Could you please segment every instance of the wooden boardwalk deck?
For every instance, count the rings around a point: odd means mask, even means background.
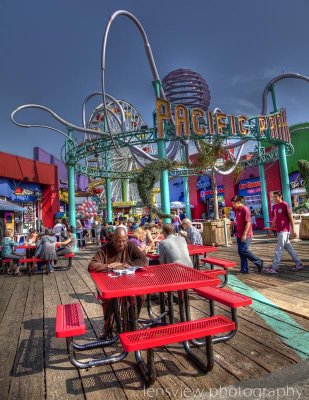
[[[0,399],[71,399],[141,399],[148,396],[143,382],[135,367],[132,355],[118,364],[79,371],[74,368],[68,360],[65,340],[55,338],[54,330],[56,305],[60,303],[80,302],[86,317],[88,333],[82,340],[91,340],[98,336],[102,329],[101,306],[97,303],[95,287],[87,271],[88,259],[95,249],[78,254],[70,271],[51,274],[15,277],[0,274]],[[213,371],[206,376],[199,372],[187,359],[181,345],[172,345],[157,350],[155,356],[158,378],[151,392],[158,398],[181,398],[180,393],[193,394],[206,389],[233,384],[239,381],[260,376],[301,361],[309,356],[308,340],[309,320],[309,242],[296,242],[295,247],[304,260],[304,271],[291,272],[292,264],[285,254],[279,275],[271,275],[252,273],[245,275],[236,274],[239,268],[232,270],[231,287],[253,297],[254,305],[239,310],[239,332],[231,341],[215,346],[215,366]],[[252,242],[252,250],[269,264],[276,243],[272,240]],[[205,301],[191,294],[193,317],[203,317],[209,312]],[[221,247],[215,256],[238,260],[236,245],[227,248]],[[97,349],[82,356],[86,358],[90,355],[100,356],[101,350]],[[226,314],[226,307],[218,307],[220,313]],[[115,348],[106,348],[108,354]]]

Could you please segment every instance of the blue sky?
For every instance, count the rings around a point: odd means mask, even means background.
[[[84,99],[89,93],[100,90],[100,56],[103,33],[109,17],[115,10],[122,9],[130,11],[139,19],[147,33],[161,79],[172,70],[179,68],[190,68],[202,74],[209,86],[211,93],[210,110],[218,106],[228,113],[253,115],[261,113],[262,90],[270,79],[283,72],[296,72],[309,76],[308,40],[309,36],[309,2],[305,0],[261,0],[257,1],[239,0],[177,0],[128,0],[124,1],[80,0],[2,0],[0,7],[0,47],[1,51],[0,74],[0,150],[32,158],[32,146],[40,146],[58,156],[64,141],[62,136],[46,130],[18,128],[10,122],[10,112],[22,104],[35,103],[49,107],[65,119],[81,126],[81,106]],[[151,83],[152,77],[145,55],[141,38],[135,26],[126,18],[121,17],[113,24],[108,42],[106,80],[107,91],[115,97],[124,99],[134,104],[140,111],[144,119],[151,125],[154,95]],[[277,84],[278,105],[286,107],[290,124],[309,120],[309,84],[296,80],[285,80]],[[25,122],[52,123],[51,118],[41,113],[26,111],[18,119]]]

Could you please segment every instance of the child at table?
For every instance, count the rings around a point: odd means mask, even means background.
[[[3,237],[1,245],[2,245],[1,256],[2,258],[11,259],[13,260],[13,263],[14,267],[10,267],[8,271],[8,274],[12,274],[14,271],[14,275],[18,276],[21,275],[20,268],[20,264],[19,260],[23,257],[19,255],[15,253],[14,254],[13,248],[18,246],[18,243],[13,240],[14,235],[13,230],[9,229],[8,228],[5,232],[5,236]]]

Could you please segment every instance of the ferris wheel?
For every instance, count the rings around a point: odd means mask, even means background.
[[[106,112],[102,104],[95,108],[90,116],[88,125],[92,129],[100,131],[106,131],[108,126],[114,138],[120,133],[140,130],[145,123],[137,109],[130,103],[124,100],[117,100],[117,102],[111,101],[106,104]],[[112,149],[107,156],[107,163],[112,171],[126,172],[140,169],[141,167],[136,155],[132,153],[128,147],[124,147],[117,152]],[[123,181],[116,179],[111,182],[112,197],[113,201],[122,201],[123,185]],[[137,185],[133,183],[126,182],[125,187],[127,194],[127,199],[133,201],[139,200]],[[88,163],[93,163],[99,168],[106,164],[106,155],[101,154],[94,159],[87,159]],[[146,153],[151,155],[154,154],[153,145],[149,144],[136,146]],[[95,134],[87,135],[84,139],[91,140],[97,138]],[[121,113],[124,113],[124,123],[121,125]]]

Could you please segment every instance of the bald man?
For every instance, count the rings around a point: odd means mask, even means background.
[[[148,260],[145,254],[141,252],[135,243],[128,241],[127,231],[122,227],[118,227],[114,232],[111,242],[104,244],[96,253],[90,262],[88,268],[88,272],[108,272],[115,269],[125,269],[131,266],[143,266],[148,265]],[[102,304],[104,317],[104,325],[103,332],[99,339],[103,340],[112,337],[112,323],[113,317],[112,300],[102,300]],[[140,308],[142,304],[142,297],[138,296],[138,308]]]

